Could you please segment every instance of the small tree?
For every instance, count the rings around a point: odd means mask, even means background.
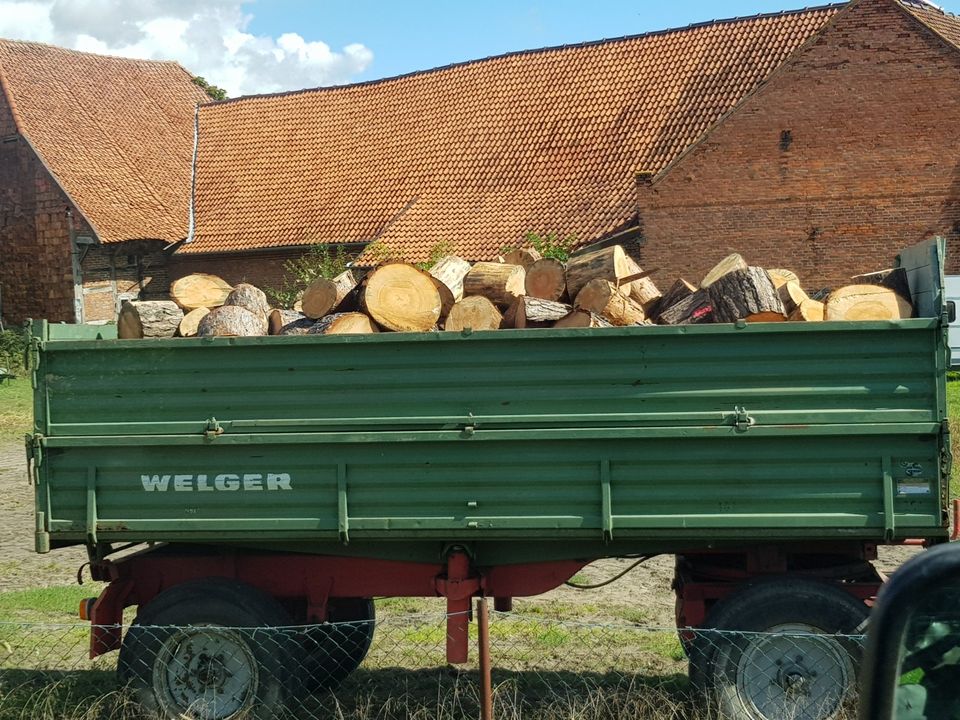
[[[305,288],[318,277],[333,278],[345,271],[355,255],[348,252],[343,245],[332,246],[325,244],[315,244],[310,247],[308,251],[299,257],[285,261],[283,265],[285,276],[280,288],[265,288],[265,293],[275,307],[291,309]]]
[[[224,100],[228,98],[226,90],[217,86],[210,84],[201,76],[194,76],[192,79],[193,83],[203,89],[212,100]]]

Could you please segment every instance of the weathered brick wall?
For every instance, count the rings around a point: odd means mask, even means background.
[[[938,233],[947,237],[952,250],[947,269],[960,273],[960,64],[960,54],[886,0],[865,0],[840,17],[701,143],[652,185],[640,185],[638,206],[646,240],[641,254],[644,266],[661,268],[661,284],[668,285],[680,273],[695,282],[726,253],[740,251],[751,264],[795,269],[808,289],[846,284],[850,275],[887,267],[898,249]]]
[[[0,281],[2,285],[3,315],[5,322],[12,324],[20,322],[28,317],[43,317],[58,321],[72,321],[74,316],[72,275],[69,251],[69,237],[66,212],[70,203],[23,138],[19,137],[4,96],[0,92]]]
[[[233,285],[242,282],[247,282],[263,289],[282,287],[285,278],[284,263],[301,256],[304,251],[303,247],[286,250],[277,250],[269,252],[201,255],[175,254],[171,257],[168,272],[171,281],[189,274],[198,272],[218,275]]]

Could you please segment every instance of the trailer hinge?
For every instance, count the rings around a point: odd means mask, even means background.
[[[39,468],[42,462],[43,453],[42,446],[43,435],[39,434],[26,434],[24,438],[26,454],[28,477],[28,484],[39,484]]]
[[[207,426],[204,432],[205,439],[209,441],[214,440],[217,436],[221,435],[225,432],[215,417],[212,417],[207,420]]]
[[[949,420],[942,420],[941,425],[940,452],[940,465],[941,477],[947,480],[950,478],[952,469],[952,456]]]
[[[24,352],[24,359],[31,374],[31,386],[35,391],[39,386],[39,372],[40,360],[41,342],[39,338],[34,336],[30,338],[28,346]]]
[[[744,433],[748,431],[750,427],[755,424],[755,419],[749,415],[745,407],[741,406],[734,406],[733,427],[737,433]]]

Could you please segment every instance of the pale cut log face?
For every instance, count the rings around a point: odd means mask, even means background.
[[[373,320],[382,326],[395,331],[428,331],[436,325],[440,317],[441,309],[440,296],[429,276],[414,267],[403,264],[392,264],[382,266],[373,272],[369,278],[364,294],[366,308]]]
[[[179,325],[179,333],[181,337],[191,337],[196,336],[200,321],[211,311],[205,307],[199,307],[185,314]]]
[[[230,284],[218,276],[204,273],[195,273],[175,280],[170,286],[170,297],[185,310],[191,310],[201,307],[209,309],[223,305],[233,288]]]
[[[479,296],[469,296],[454,305],[449,314],[445,326],[446,331],[459,331],[468,328],[475,330],[495,330],[500,328],[504,318],[493,303],[485,297]]]
[[[873,285],[853,285],[838,289],[829,296],[825,305],[824,320],[836,320],[865,321],[874,320],[894,320],[912,317],[913,311],[912,305],[889,288]]]

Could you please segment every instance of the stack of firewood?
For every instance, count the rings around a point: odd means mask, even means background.
[[[172,283],[169,301],[130,301],[123,304],[118,322],[120,338],[161,337],[332,334],[445,330],[450,331],[531,328],[603,327],[658,324],[675,325],[707,323],[848,320],[886,320],[912,317],[913,310],[903,270],[882,271],[854,278],[858,283],[810,297],[793,271],[749,266],[738,253],[723,258],[696,286],[681,277],[662,293],[651,278],[619,245],[578,252],[565,263],[530,250],[516,250],[494,262],[470,263],[452,254],[441,259],[426,272],[403,262],[390,262],[371,269],[362,277],[350,269],[332,279],[319,278],[308,286],[293,309],[271,309],[263,291],[245,282],[233,287],[215,275],[193,274]]]

